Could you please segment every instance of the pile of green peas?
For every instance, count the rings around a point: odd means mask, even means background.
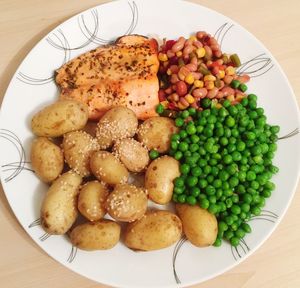
[[[214,245],[219,247],[222,243],[222,239],[228,240],[232,246],[237,246],[246,233],[251,233],[251,227],[247,222],[251,217],[260,215],[265,203],[265,199],[269,197],[275,188],[275,184],[269,180],[280,170],[271,163],[278,145],[276,143],[279,126],[272,126],[268,124],[263,108],[257,107],[257,95],[250,94],[236,105],[231,105],[230,101],[226,100],[222,103],[222,107],[218,109],[213,107],[213,103],[209,98],[202,99],[201,106],[205,110],[199,111],[193,108],[180,112],[175,120],[175,125],[181,129],[178,133],[172,135],[169,155],[180,161],[180,177],[176,178],[174,182],[173,201],[177,203],[186,203],[192,205],[198,205],[216,215],[218,222],[218,235]]]

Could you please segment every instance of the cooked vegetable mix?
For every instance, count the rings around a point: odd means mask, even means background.
[[[246,221],[250,219],[252,215],[259,215],[265,204],[265,198],[269,198],[276,185],[271,182],[272,175],[278,172],[278,168],[271,163],[277,148],[276,141],[280,126],[271,126],[267,124],[263,109],[257,107],[257,96],[251,93],[238,104],[232,106],[228,100],[223,101],[223,107],[217,109],[210,99],[203,99],[202,104],[206,109],[202,111],[196,111],[192,108],[181,112],[179,117],[175,121],[176,125],[181,128],[179,133],[173,134],[169,154],[180,160],[180,168],[181,176],[175,179],[173,200],[178,203],[186,203],[192,205],[197,205],[217,216],[219,227],[218,237],[214,245],[219,247],[222,238],[230,241],[231,245],[237,246],[246,233],[250,232]]]

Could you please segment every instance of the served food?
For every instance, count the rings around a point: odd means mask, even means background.
[[[61,98],[77,100],[87,105],[89,112],[89,118],[94,119],[98,119],[107,111],[116,106],[124,106],[134,111],[139,119],[146,119],[156,115],[155,108],[159,102],[157,96],[159,88],[157,73],[159,66],[159,62],[157,57],[158,47],[156,40],[147,38],[139,35],[129,35],[118,38],[114,44],[100,47],[84,54],[70,61],[57,70],[56,82],[61,89]]]
[[[239,75],[235,68],[240,65],[239,56],[222,53],[217,42],[211,35],[201,31],[187,39],[181,37],[177,40],[164,41],[159,51],[155,40],[136,35],[121,37],[112,45],[102,47],[75,58],[57,70],[56,80],[61,88],[60,100],[37,113],[32,120],[32,131],[39,137],[34,141],[31,152],[32,166],[39,178],[51,185],[42,204],[41,213],[42,227],[50,234],[67,234],[74,246],[86,250],[100,250],[113,248],[121,238],[121,222],[124,226],[124,244],[131,249],[146,251],[162,249],[174,244],[184,235],[194,246],[203,247],[211,245],[220,246],[224,238],[235,247],[251,229],[247,221],[254,215],[260,215],[262,208],[276,186],[269,180],[279,169],[272,164],[279,127],[269,125],[263,109],[257,107],[257,96],[253,94],[246,95],[248,75]],[[176,214],[162,209],[153,209],[151,203],[158,205],[169,204],[175,202]],[[78,224],[78,211],[84,218],[84,224]],[[54,143],[61,143],[61,148],[45,137],[57,138]],[[135,182],[135,176],[145,181]],[[159,68],[159,91],[157,72]]]

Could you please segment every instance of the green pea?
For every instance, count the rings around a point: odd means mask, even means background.
[[[176,160],[180,160],[183,156],[183,153],[180,151],[176,151],[174,155],[174,157]]]
[[[184,178],[182,177],[177,177],[174,182],[175,187],[184,187]]]
[[[194,116],[196,115],[197,111],[195,108],[191,107],[188,109],[189,115]]]
[[[246,178],[248,182],[249,181],[252,181],[256,179],[256,174],[252,171],[248,171],[247,174]]]
[[[268,190],[266,189],[262,191],[262,196],[266,198],[269,198],[270,197],[272,193],[271,190]]]
[[[233,160],[231,155],[229,154],[227,155],[225,155],[223,159],[223,161],[225,164],[229,164],[232,163]]]
[[[244,238],[245,236],[245,231],[242,229],[240,228],[235,231],[235,236],[240,239]]]
[[[191,138],[190,136],[192,143],[194,143],[195,144],[199,142],[200,139],[199,136],[195,135],[191,135]]]
[[[242,91],[243,92],[245,92],[248,88],[246,84],[242,83],[238,86],[238,89]]]
[[[202,188],[203,189],[207,187],[208,183],[206,179],[199,179],[199,184],[198,184],[200,188]]]
[[[197,202],[196,198],[193,196],[191,195],[186,198],[186,203],[188,203],[190,205],[195,205]]]
[[[230,240],[233,236],[234,238],[234,234],[233,231],[229,230],[228,230],[224,232],[224,237],[226,240]]]
[[[178,127],[182,127],[184,124],[184,120],[181,118],[176,118],[175,121],[175,125]]]
[[[248,98],[244,98],[241,100],[241,103],[245,108],[248,104]]]
[[[228,152],[231,153],[236,150],[236,146],[233,144],[229,144],[227,147]]]
[[[230,84],[232,88],[237,89],[241,83],[239,82],[241,81],[236,80],[232,80],[232,82]]]
[[[151,150],[149,153],[150,160],[151,158],[152,160],[158,158],[159,156],[159,152],[156,150]]]
[[[200,103],[201,105],[201,107],[205,108],[209,108],[211,105],[212,101],[208,98],[203,98]]]
[[[233,127],[235,124],[235,119],[231,116],[227,116],[225,120],[225,124],[229,127]]]
[[[250,205],[247,203],[242,203],[241,206],[241,211],[244,212],[245,212],[245,213],[250,211]]]
[[[188,176],[186,180],[186,184],[190,187],[192,187],[196,186],[198,182],[198,178],[194,176]]]
[[[246,144],[242,141],[238,141],[236,145],[236,147],[237,151],[241,152],[245,150],[246,146]]]
[[[255,156],[263,154],[262,153],[262,151],[260,146],[255,146],[251,148],[251,151],[252,155],[256,155]]]
[[[215,179],[213,182],[213,186],[216,188],[218,188],[222,187],[222,181],[219,179]]]
[[[199,167],[195,167],[193,168],[192,168],[191,172],[193,176],[197,177],[201,175],[202,173],[202,169]]]
[[[257,206],[255,206],[251,208],[251,213],[256,216],[259,216],[261,213],[261,208]]]
[[[222,244],[222,239],[220,238],[216,238],[215,242],[213,244],[214,247],[220,247]]]
[[[226,137],[222,137],[220,140],[220,144],[223,146],[226,146],[228,143],[228,139]]]
[[[183,152],[187,151],[189,147],[188,143],[185,142],[181,142],[180,144],[179,142],[178,149]]]
[[[178,202],[183,204],[184,203],[186,202],[186,195],[184,194],[180,194],[177,198],[177,200]]]
[[[186,164],[182,164],[181,166],[180,164],[180,172],[183,174],[187,175],[190,171],[190,165]]]
[[[227,171],[223,170],[221,171],[220,172],[219,177],[221,181],[227,181],[227,180],[229,177],[229,173]]]
[[[229,178],[229,184],[231,188],[233,188],[237,186],[239,182],[238,178],[233,176]]]
[[[191,190],[191,195],[195,197],[198,197],[200,193],[200,189],[197,187],[193,187]]]
[[[218,213],[219,209],[218,205],[213,203],[210,203],[209,208],[208,206],[208,210],[211,214],[215,214]]]
[[[208,200],[206,199],[201,199],[200,203],[200,207],[204,209],[208,209],[208,208],[210,204]]]
[[[206,194],[209,195],[214,195],[216,191],[215,187],[211,186],[213,185],[208,185],[205,189]]]
[[[228,115],[228,111],[225,109],[227,108],[221,107],[218,112],[219,117],[224,118]]]
[[[243,198],[242,196],[243,202],[244,202],[248,204],[251,204],[252,202],[252,198],[251,194],[247,193],[243,194]]]
[[[182,194],[184,191],[184,187],[179,187],[175,186],[173,192],[174,190],[174,193],[178,194]]]
[[[257,105],[257,102],[253,100],[249,100],[248,105],[249,108],[253,110],[256,109]]]

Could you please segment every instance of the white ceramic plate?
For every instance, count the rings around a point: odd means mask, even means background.
[[[158,1],[128,0],[113,2],[93,8],[71,18],[56,28],[38,43],[27,56],[14,75],[4,98],[1,113],[0,139],[1,155],[1,178],[5,193],[10,204],[20,223],[36,243],[53,258],[77,273],[99,282],[119,287],[182,287],[203,281],[224,272],[241,262],[258,248],[267,238],[278,224],[285,212],[292,198],[297,182],[299,169],[300,137],[296,135],[299,127],[299,119],[296,101],[287,79],[276,61],[261,43],[242,27],[230,19],[204,7],[186,2],[175,0]],[[48,238],[34,220],[39,219],[39,208],[47,187],[38,180],[30,170],[29,149],[33,136],[29,128],[32,115],[44,105],[55,101],[58,96],[58,90],[53,80],[53,71],[59,67],[66,61],[126,33],[134,33],[146,35],[156,35],[170,39],[188,35],[200,29],[215,35],[222,45],[222,50],[231,53],[237,52],[244,63],[248,63],[241,68],[253,77],[249,85],[249,91],[259,95],[259,105],[265,109],[269,123],[281,125],[280,137],[287,136],[278,141],[278,151],[274,162],[281,170],[273,179],[277,187],[271,198],[267,202],[263,216],[253,218],[251,222],[253,232],[245,237],[245,242],[235,250],[225,243],[220,249],[212,247],[203,249],[196,248],[187,242],[158,251],[145,253],[137,253],[127,249],[121,242],[113,250],[93,252],[89,252],[73,249],[67,238],[63,236],[52,236]]]

